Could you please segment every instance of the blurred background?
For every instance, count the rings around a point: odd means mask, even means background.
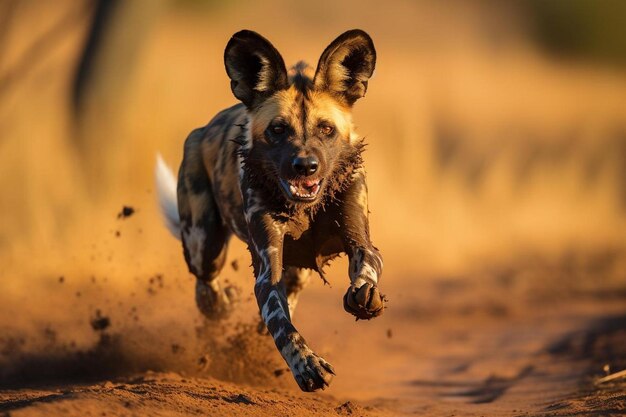
[[[486,275],[505,281],[503,293],[493,297],[501,307],[538,292],[552,299],[571,294],[592,293],[601,300],[626,292],[626,3],[619,0],[487,1],[317,1],[313,4],[293,1],[145,0],[54,1],[4,0],[0,2],[0,323],[6,329],[39,329],[63,323],[55,338],[78,344],[90,342],[92,335],[80,331],[99,308],[119,323],[129,317],[132,306],[146,312],[135,321],[148,328],[145,317],[159,317],[164,326],[177,326],[188,317],[194,317],[193,282],[186,269],[179,243],[166,232],[157,209],[153,180],[154,159],[158,151],[176,171],[181,160],[184,138],[194,128],[206,124],[216,112],[235,103],[223,65],[223,49],[231,35],[242,28],[258,31],[275,44],[289,65],[303,59],[314,65],[325,46],[350,27],[365,29],[375,41],[379,59],[366,97],[355,105],[354,120],[369,144],[365,157],[369,178],[372,237],[386,259],[382,284],[397,307],[428,304],[428,280],[467,280],[488,293],[493,283]],[[325,331],[312,318],[321,304],[335,320],[350,320],[341,309],[341,297],[348,283],[344,259],[330,268],[331,293],[317,281],[302,303],[301,325],[314,335]],[[225,273],[248,294],[252,287],[248,256],[242,243],[232,241],[229,260],[240,264]],[[145,290],[161,274],[168,295],[155,299]],[[124,205],[135,209],[131,217],[117,217]]]

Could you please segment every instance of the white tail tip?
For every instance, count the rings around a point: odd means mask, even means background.
[[[177,181],[171,169],[167,165],[160,154],[157,153],[155,171],[155,177],[158,201],[168,229],[177,239],[181,239],[180,221],[179,217],[177,201]]]

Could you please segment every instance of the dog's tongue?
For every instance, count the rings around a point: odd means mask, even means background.
[[[320,180],[318,179],[313,180],[309,179],[305,179],[302,183],[303,187],[310,193],[315,194],[318,192],[319,188],[319,184]]]
[[[303,183],[307,188],[310,188],[318,184],[319,183],[319,179],[311,180],[313,179],[307,179],[309,180],[304,180]]]

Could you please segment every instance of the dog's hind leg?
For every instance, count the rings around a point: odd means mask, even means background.
[[[301,291],[310,283],[312,270],[308,269],[292,267],[287,267],[283,272],[282,280],[285,286],[290,316],[293,318],[294,313]]]
[[[219,281],[218,276],[224,265],[230,233],[224,224],[216,204],[210,182],[205,169],[196,152],[186,152],[179,175],[178,194],[178,202],[181,225],[181,233],[185,259],[191,272],[196,276],[196,303],[199,309],[207,318],[214,319],[223,318],[229,314],[237,294],[234,288],[222,288]]]

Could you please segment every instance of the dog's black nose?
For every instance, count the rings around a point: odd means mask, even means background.
[[[293,159],[292,165],[295,171],[298,175],[305,176],[309,176],[313,174],[317,171],[318,167],[318,160],[312,156],[306,157],[297,157]]]

